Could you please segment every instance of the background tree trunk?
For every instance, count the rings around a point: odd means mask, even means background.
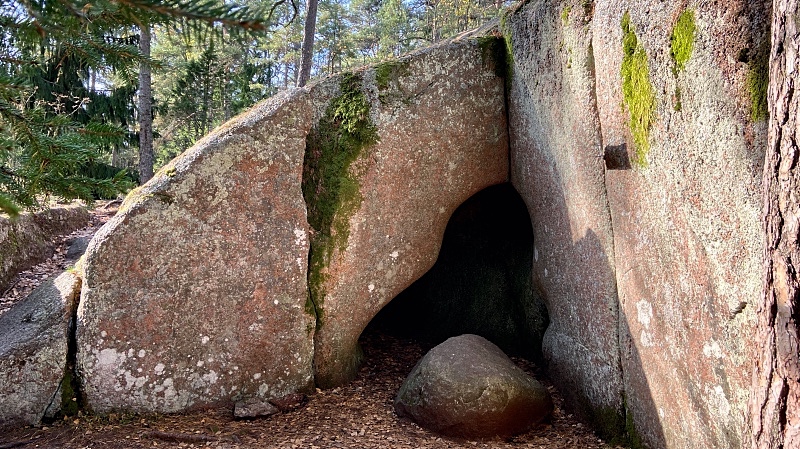
[[[301,68],[297,82],[297,87],[303,87],[307,82],[310,76],[313,57],[313,48],[314,42],[318,0],[307,0],[307,14],[304,27],[304,37],[301,50]]]
[[[796,92],[800,77],[800,45],[798,7],[799,0],[774,0],[773,9],[769,96],[769,145],[766,155],[763,180],[765,247],[763,294],[758,307],[758,331],[756,339],[756,358],[750,402],[751,448],[756,449],[785,449],[800,448],[800,365],[798,350],[800,307],[800,287],[797,270],[800,266],[800,174],[797,169],[800,134],[800,92]]]
[[[152,100],[151,67],[146,61],[140,64],[139,79],[138,107],[140,132],[139,137],[139,179],[141,184],[143,184],[152,178],[154,158],[153,147],[152,114]],[[140,32],[139,48],[142,55],[149,59],[150,55],[150,49],[151,37],[149,25],[143,25]]]

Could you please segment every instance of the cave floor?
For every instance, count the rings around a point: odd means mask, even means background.
[[[306,448],[518,448],[579,448],[584,449],[611,448],[562,408],[562,401],[553,388],[548,385],[556,405],[551,422],[538,425],[527,433],[508,439],[468,441],[443,438],[395,415],[392,405],[393,398],[405,377],[426,350],[417,343],[376,332],[369,332],[361,339],[366,358],[356,380],[346,386],[312,394],[303,406],[293,411],[253,420],[234,420],[230,409],[212,410],[185,415],[153,416],[114,415],[103,418],[86,416],[72,417],[43,427],[18,429],[0,436],[0,449],[14,447],[59,448],[150,448],[154,447],[267,448],[283,449]],[[514,360],[529,373],[536,375],[536,367],[522,359]]]

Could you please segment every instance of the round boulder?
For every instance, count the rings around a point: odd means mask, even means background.
[[[429,351],[411,372],[400,389],[394,403],[395,409],[400,416],[409,417],[420,425],[443,435],[466,438],[481,438],[497,436],[509,436],[523,432],[551,413],[553,406],[552,401],[545,387],[516,366],[497,346],[480,336],[468,334],[451,338]]]

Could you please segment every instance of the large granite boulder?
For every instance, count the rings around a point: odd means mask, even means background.
[[[30,424],[38,425],[51,404],[60,404],[60,389],[67,367],[68,347],[70,335],[70,325],[80,292],[80,279],[72,272],[65,272],[54,279],[48,280],[34,290],[31,294],[0,317],[0,427]]]
[[[70,233],[87,225],[90,217],[88,212],[84,206],[77,204],[60,206],[33,213],[24,213],[14,219],[0,215],[0,291],[4,291],[7,284],[18,273],[52,256],[54,249],[53,238],[59,235]]]
[[[546,388],[515,365],[497,346],[480,336],[467,334],[451,338],[430,350],[416,366],[401,387],[394,402],[395,409],[399,415],[409,417],[422,426],[448,436],[474,438],[514,435],[525,431],[551,413],[553,405]]]
[[[552,323],[542,346],[554,380],[579,412],[613,432],[628,428],[631,438],[653,448],[682,447],[739,447],[744,428],[753,350],[747,343],[755,324],[753,302],[760,292],[760,173],[766,144],[759,89],[767,84],[764,62],[768,48],[769,1],[683,2],[600,0],[592,2],[562,1],[530,1],[507,17],[505,31],[513,45],[514,72],[509,99],[513,183],[529,205],[536,238],[534,272],[546,298]]]
[[[334,76],[272,98],[223,126],[163,168],[151,181],[129,195],[118,213],[93,239],[80,266],[84,279],[77,332],[77,367],[87,405],[95,411],[173,412],[206,406],[260,403],[310,389],[313,385],[332,386],[351,379],[358,364],[358,335],[381,307],[433,265],[447,220],[459,204],[484,187],[506,181],[508,161],[503,85],[495,50],[501,42],[493,37],[466,36],[393,62]]]
[[[334,226],[318,226],[314,219],[315,201],[310,202],[310,216],[315,232],[311,250],[310,279],[311,296],[317,307],[319,319],[315,342],[316,382],[323,387],[341,384],[354,378],[359,362],[358,336],[383,306],[434,266],[449,218],[458,206],[480,190],[508,179],[508,141],[502,72],[503,58],[496,60],[503,41],[492,37],[465,35],[460,38],[369,69],[363,75],[363,90],[370,106],[370,117],[378,139],[351,161],[349,181],[341,187],[345,197],[335,215]]]
[[[607,436],[616,433],[624,422],[622,373],[617,335],[619,309],[615,275],[614,236],[607,199],[599,122],[594,98],[595,78],[592,45],[591,12],[572,2],[530,1],[505,21],[508,38],[513,44],[513,75],[508,96],[512,162],[510,179],[526,203],[531,216],[535,245],[533,253],[533,277],[546,302],[550,321],[541,346],[550,376],[573,408],[586,420],[602,425],[613,422]]]
[[[740,447],[743,441],[753,358],[759,349],[749,344],[756,325],[756,306],[762,285],[761,177],[766,144],[764,119],[760,117],[757,83],[768,83],[764,65],[769,47],[769,2],[739,0],[714,3],[627,2],[597,1],[594,29],[609,31],[592,35],[597,77],[597,98],[604,148],[626,146],[634,165],[632,170],[608,170],[606,184],[614,231],[616,277],[619,294],[620,341],[628,414],[644,442],[654,448],[684,447],[705,448]],[[648,150],[631,137],[630,106],[619,107],[626,102],[622,87],[623,39],[635,36],[646,55],[654,98]],[[671,49],[679,34],[686,36],[693,27],[692,52],[682,54],[680,66]]]
[[[291,90],[264,102],[218,129],[158,172],[151,181],[128,195],[117,215],[96,234],[79,266],[84,278],[77,328],[77,368],[87,406],[95,411],[175,412],[195,407],[230,406],[238,400],[253,398],[268,399],[311,388],[314,316],[308,312],[306,278],[308,246],[308,226],[300,187],[306,134],[311,126],[312,104],[305,90]]]
[[[68,241],[68,246],[67,251],[65,256],[67,260],[75,261],[81,257],[86,251],[91,240],[91,236],[80,236],[69,242]]]

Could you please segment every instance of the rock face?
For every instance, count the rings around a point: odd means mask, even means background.
[[[552,377],[578,412],[611,435],[622,433],[650,447],[739,447],[754,349],[746,344],[755,324],[752,301],[760,292],[759,180],[765,142],[762,97],[769,2],[765,0],[706,2],[533,0],[508,13],[502,26],[514,63],[506,73],[497,39],[470,34],[394,61],[332,77],[268,100],[201,141],[128,198],[120,213],[91,242],[82,267],[84,279],[78,326],[78,370],[89,406],[98,411],[170,412],[211,405],[262,404],[312,387],[342,384],[352,378],[359,363],[358,336],[380,309],[433,266],[448,219],[460,204],[483,188],[510,180],[527,205],[534,236],[532,283],[542,295],[551,319],[541,347]],[[511,74],[507,116],[503,75]]]
[[[60,401],[60,388],[67,364],[70,324],[80,291],[81,280],[73,273],[65,272],[56,278],[45,282],[22,301],[16,304],[0,318],[0,427],[28,424],[38,425],[49,406]]]
[[[699,5],[676,2],[602,0],[593,2],[530,2],[508,17],[505,30],[513,44],[514,76],[509,98],[513,181],[531,210],[536,246],[534,272],[545,294],[552,322],[543,344],[555,380],[576,406],[596,423],[621,431],[625,419],[636,428],[629,436],[651,447],[739,447],[745,420],[752,352],[747,342],[755,323],[751,302],[760,292],[759,182],[765,142],[755,95],[759,81],[768,14],[768,1],[732,1]],[[643,75],[644,82],[636,84],[625,73]]]
[[[333,226],[322,224],[314,218],[327,200],[322,197],[308,197],[310,222],[316,231],[311,250],[310,291],[319,316],[315,345],[316,383],[324,387],[345,383],[353,378],[359,363],[358,336],[383,306],[434,265],[448,219],[458,206],[481,189],[507,180],[508,161],[503,79],[499,75],[494,49],[498,39],[466,37],[371,69],[363,74],[363,87],[377,139],[354,157],[347,171],[349,175],[339,188],[343,196],[332,219]],[[341,91],[333,101],[320,104],[336,104],[351,95]],[[325,116],[312,133],[318,135],[324,129]],[[312,188],[316,192],[327,188],[320,182]]]
[[[226,124],[165,167],[148,183],[127,197],[118,214],[93,238],[81,267],[84,278],[77,328],[78,370],[87,404],[94,411],[174,412],[202,406],[229,405],[241,399],[278,397],[311,387],[314,317],[306,312],[306,274],[308,247],[308,228],[300,185],[306,134],[311,125],[312,105],[305,91],[297,90],[277,96]]]
[[[317,385],[332,385],[350,380],[358,363],[357,338],[379,308],[433,265],[448,217],[462,201],[482,188],[507,180],[507,140],[502,79],[496,73],[495,38],[463,38],[390,63],[327,79],[273,98],[226,124],[162,169],[150,182],[128,196],[119,213],[92,239],[81,268],[84,278],[77,333],[77,366],[87,404],[94,411],[174,412],[205,406],[260,403],[313,387],[315,369]]]
[[[607,189],[614,227],[615,255],[620,303],[620,342],[628,411],[643,440],[653,447],[740,447],[745,424],[754,348],[747,344],[756,327],[754,304],[761,291],[761,259],[762,249],[760,184],[765,147],[765,122],[754,119],[753,101],[747,87],[758,74],[763,42],[769,42],[764,20],[770,15],[764,1],[729,1],[690,8],[696,26],[694,49],[683,70],[672,71],[676,64],[667,49],[683,8],[678,4],[650,2],[630,6],[629,19],[648,57],[650,79],[656,93],[653,125],[650,132],[650,146],[642,165],[632,170],[607,172]],[[596,19],[595,27],[613,29],[613,33],[595,33],[594,45],[598,77],[598,110],[601,118],[604,148],[627,144],[630,153],[634,153],[620,103],[621,16],[625,13],[620,2],[601,2],[606,14]],[[750,64],[736,60],[748,48]]]
[[[575,408],[591,421],[600,422],[621,413],[623,386],[617,335],[619,310],[615,276],[614,239],[606,193],[604,168],[600,145],[600,129],[594,97],[594,74],[590,55],[592,34],[586,17],[570,8],[573,26],[565,26],[561,15],[569,3],[536,1],[529,3],[505,22],[513,47],[514,68],[509,100],[512,158],[511,181],[527,204],[535,238],[533,261],[534,279],[543,293],[551,321],[542,344],[550,375]]]
[[[90,236],[83,236],[77,238],[70,243],[67,250],[66,257],[67,260],[76,260],[80,258],[85,252],[91,239]]]
[[[429,351],[411,372],[399,391],[395,401],[395,409],[399,415],[409,417],[424,427],[449,436],[473,438],[500,436],[509,436],[523,432],[551,413],[553,405],[547,390],[539,383],[520,369],[496,346],[487,340],[476,335],[468,334],[451,338]]]
[[[44,211],[33,213],[26,213],[13,220],[0,216],[0,290],[4,291],[7,284],[16,274],[50,257],[54,249],[51,242],[53,237],[71,232],[87,225],[89,218],[88,212],[83,206],[75,205],[50,208]]]

